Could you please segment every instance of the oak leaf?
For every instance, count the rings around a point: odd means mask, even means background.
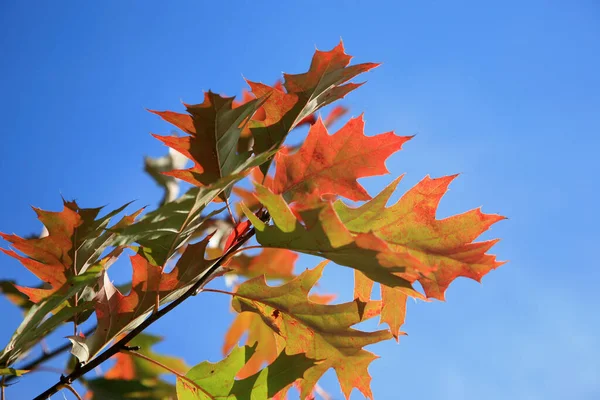
[[[267,367],[255,374],[244,379],[236,380],[235,378],[239,371],[252,356],[255,348],[246,346],[234,348],[225,359],[217,363],[204,362],[194,367],[183,377],[178,377],[176,386],[179,400],[244,400],[248,399],[259,400],[265,400],[273,398],[280,392],[284,390],[303,375],[315,362],[303,354],[289,355],[283,352]]]
[[[203,259],[210,239],[208,236],[205,240],[188,246],[172,270],[167,273],[163,273],[163,268],[153,264],[139,254],[130,257],[133,269],[132,284],[130,294],[124,295],[114,286],[105,272],[101,281],[100,288],[95,299],[95,309],[97,320],[97,327],[94,333],[88,338],[70,337],[74,345],[72,352],[80,361],[85,362],[93,357],[108,343],[122,333],[133,329],[143,321],[154,308],[158,298],[161,304],[165,304],[179,297],[194,284],[214,262]]]
[[[306,398],[322,375],[331,368],[335,370],[346,398],[348,398],[353,388],[357,388],[367,397],[372,398],[370,383],[371,378],[367,370],[368,364],[378,357],[363,349],[364,346],[392,338],[388,331],[365,332],[350,328],[355,324],[379,314],[380,304],[376,301],[363,302],[357,299],[352,302],[333,305],[317,304],[308,299],[309,292],[321,276],[325,262],[311,270],[307,270],[293,280],[281,286],[273,287],[267,285],[264,277],[257,277],[242,284],[236,292],[232,301],[233,308],[239,312],[253,312],[259,315],[264,323],[285,339],[285,349],[282,353],[290,355],[303,354],[320,362],[305,372],[300,384],[302,399]]]
[[[189,135],[184,137],[165,136],[153,135],[168,146],[184,155],[194,162],[194,166],[190,169],[165,172],[165,174],[178,178],[197,186],[207,186],[218,181],[222,178],[229,176],[250,156],[250,152],[238,153],[237,148],[241,133],[244,126],[260,104],[258,100],[250,101],[238,107],[233,108],[233,98],[222,97],[209,91],[205,95],[204,103],[193,105],[185,105],[189,114],[184,114],[167,111],[151,111]]]
[[[286,249],[264,248],[260,253],[253,255],[241,254],[232,258],[227,265],[236,275],[252,278],[260,275],[264,275],[269,279],[278,279],[289,280],[294,276],[293,272],[295,263],[299,256],[295,252]]]
[[[419,271],[409,271],[403,266],[410,262],[407,252],[395,252],[381,239],[370,233],[352,234],[344,225],[329,202],[314,204],[315,208],[302,210],[300,216],[295,215],[281,195],[277,195],[257,183],[256,188],[258,199],[268,211],[274,221],[272,225],[265,224],[247,210],[246,215],[252,222],[256,231],[256,236],[259,243],[266,247],[283,248],[323,257],[333,261],[340,265],[346,266],[359,270],[373,280],[394,287],[400,287],[418,297],[419,293],[413,290],[410,282],[415,280]]]
[[[284,74],[283,88],[269,86],[253,82],[248,82],[254,95],[265,100],[263,107],[265,111],[265,118],[261,121],[251,121],[250,128],[255,139],[254,151],[259,153],[271,148],[280,146],[289,132],[313,114],[317,110],[333,102],[342,98],[348,93],[361,85],[347,82],[360,74],[379,65],[374,63],[366,63],[349,66],[351,56],[345,54],[343,45],[341,41],[332,51],[316,51],[314,55],[308,72],[300,74]],[[266,172],[268,168],[264,165],[261,169]]]
[[[238,373],[237,377],[241,379],[254,374],[259,371],[264,364],[269,364],[275,360],[278,354],[282,351],[285,346],[285,342],[284,338],[272,330],[269,325],[265,324],[260,315],[252,312],[242,312],[237,314],[234,320],[225,335],[223,347],[222,348],[223,354],[227,354],[240,340],[247,333],[245,341],[245,345],[255,345],[256,349],[253,355],[242,369]],[[311,293],[308,298],[312,302],[320,304],[328,304],[336,297],[333,295],[323,295]]]
[[[25,255],[25,257],[12,250],[0,249],[4,253],[19,260],[24,266],[44,282],[49,287],[33,288],[16,286],[22,293],[26,294],[33,303],[37,303],[50,296],[63,287],[70,277],[82,273],[97,261],[101,253],[111,244],[112,234],[104,231],[111,217],[122,211],[127,205],[120,208],[99,219],[95,219],[102,208],[88,209],[79,208],[75,202],[65,202],[62,211],[54,212],[33,208],[40,220],[48,231],[48,235],[40,238],[22,238],[16,235],[11,235],[0,233],[0,237],[11,243],[12,247]]]
[[[320,118],[311,127],[304,143],[296,153],[288,154],[280,152],[275,156],[276,170],[273,186],[273,191],[278,194],[285,193],[291,201],[301,200],[306,195],[334,194],[356,201],[367,200],[371,198],[364,188],[356,181],[358,178],[388,173],[384,161],[393,153],[401,149],[402,145],[412,137],[398,137],[392,132],[371,136],[364,136],[364,122],[362,116],[351,120],[333,135],[329,135],[325,126]]]
[[[408,297],[415,294],[413,292],[409,292],[401,288],[390,287],[380,283],[381,299],[382,307],[380,317],[380,323],[385,323],[390,327],[390,331],[397,341],[400,335],[406,334],[400,331],[401,326],[404,324],[406,315],[406,305]],[[354,297],[362,301],[366,301],[370,299],[374,282],[359,271],[354,270],[355,282]]]
[[[443,300],[445,291],[453,280],[461,276],[480,281],[483,276],[504,263],[496,260],[495,256],[485,253],[499,240],[490,240],[479,242],[472,242],[479,236],[497,222],[505,218],[496,214],[483,214],[479,208],[440,220],[436,220],[436,211],[441,198],[447,191],[449,185],[456,175],[434,179],[426,177],[401,197],[396,204],[386,208],[386,204],[400,181],[401,177],[397,179],[372,200],[357,208],[352,208],[339,201],[335,203],[334,207],[342,222],[349,231],[358,234],[369,232],[383,240],[394,250],[408,253],[411,257],[407,259],[406,268],[421,271],[417,279],[421,284],[427,296]]]
[[[126,227],[114,230],[118,233],[116,244],[123,246],[136,242],[141,245],[144,256],[154,264],[162,266],[194,235],[203,231],[203,224],[210,221],[211,217],[221,211],[217,210],[206,215],[202,215],[202,211],[218,196],[230,188],[235,183],[242,179],[256,167],[265,162],[273,156],[276,151],[271,151],[248,159],[234,170],[232,174],[206,187],[193,188],[176,200],[168,203],[145,215],[136,223]]]

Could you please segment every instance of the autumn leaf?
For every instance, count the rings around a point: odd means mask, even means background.
[[[40,238],[33,238],[25,239],[18,236],[0,233],[0,237],[11,243],[12,247],[26,256],[22,256],[13,250],[0,249],[4,253],[16,259],[45,283],[47,287],[31,287],[15,286],[34,303],[38,303],[52,295],[65,286],[70,277],[84,273],[89,267],[97,263],[102,253],[108,246],[113,244],[114,234],[105,230],[111,218],[122,211],[127,205],[113,211],[102,218],[96,219],[102,208],[87,209],[81,208],[74,202],[65,202],[62,211],[58,212],[46,211],[34,208],[40,220],[48,231],[48,235]],[[138,211],[128,218],[134,218]]]
[[[271,399],[279,392],[285,389],[295,381],[301,378],[307,369],[314,365],[315,361],[308,358],[303,354],[288,355],[283,352],[273,363],[259,372],[247,378],[238,380],[234,379],[238,372],[252,356],[255,351],[253,347],[235,347],[225,359],[217,363],[204,362],[194,367],[186,374],[185,378],[177,377],[177,394],[179,400],[212,400],[217,399],[240,400],[244,399],[263,400]]]
[[[202,215],[202,211],[219,195],[248,174],[254,168],[265,162],[274,155],[275,151],[271,151],[248,159],[230,175],[207,187],[193,188],[175,201],[168,203],[145,215],[136,223],[121,229],[114,229],[118,234],[115,245],[125,246],[135,242],[143,246],[143,254],[148,260],[157,265],[163,266],[171,256],[177,252],[195,233],[202,230],[202,225],[221,210],[217,210],[206,215]]]
[[[151,111],[189,135],[185,137],[163,136],[153,135],[168,146],[184,155],[194,162],[194,166],[190,169],[167,172],[165,174],[178,178],[197,186],[207,186],[218,181],[222,178],[229,176],[251,156],[249,152],[238,154],[237,147],[241,132],[244,126],[260,104],[258,100],[251,101],[233,109],[233,98],[222,97],[209,91],[205,95],[204,103],[193,105],[185,105],[189,114],[182,114],[169,111]]]
[[[0,376],[21,376],[29,372],[28,370],[20,370],[12,368],[0,368]]]
[[[367,345],[391,338],[389,331],[364,332],[351,328],[351,326],[379,314],[380,304],[376,301],[363,302],[358,299],[352,302],[334,305],[329,305],[314,303],[308,299],[309,292],[321,276],[325,263],[321,263],[317,268],[306,271],[293,280],[281,286],[271,287],[267,285],[264,277],[257,277],[242,284],[235,293],[232,303],[234,309],[239,312],[253,312],[259,315],[264,323],[285,339],[285,353],[290,355],[306,353],[306,357],[321,361],[306,372],[300,384],[302,398],[306,398],[322,375],[331,367],[335,370],[346,398],[348,398],[353,388],[358,388],[365,396],[372,398],[370,387],[370,377],[367,370],[368,364],[378,357],[362,348]]]
[[[88,311],[93,308],[92,302],[82,302],[76,306],[70,305],[69,301],[77,293],[87,287],[91,287],[95,285],[104,268],[100,263],[89,268],[83,273],[76,276],[71,276],[62,288],[39,303],[33,305],[26,314],[23,321],[17,329],[0,355],[0,367],[9,366],[17,360],[44,337],[61,325],[77,316]]]
[[[165,304],[179,297],[194,284],[214,262],[203,259],[210,236],[204,240],[188,246],[172,270],[168,273],[164,273],[162,268],[149,262],[146,258],[139,254],[130,257],[133,269],[132,286],[129,294],[124,295],[114,286],[105,272],[95,302],[95,309],[97,320],[97,327],[95,331],[90,337],[83,339],[79,337],[68,337],[74,344],[72,352],[80,361],[85,362],[95,356],[108,343],[120,334],[133,329],[142,322],[155,307],[156,299],[160,299],[160,304]]]
[[[256,345],[255,352],[245,365],[238,373],[237,377],[242,379],[254,374],[259,371],[264,364],[269,364],[275,360],[278,354],[282,351],[285,346],[285,341],[283,337],[273,331],[269,325],[265,324],[260,315],[252,312],[242,312],[237,314],[234,320],[225,335],[222,351],[226,355],[242,338],[247,333],[245,341],[245,345]],[[332,295],[320,295],[311,293],[308,298],[311,302],[321,304],[328,304],[336,297]]]
[[[275,195],[268,189],[256,184],[256,190],[258,199],[272,216],[274,225],[266,225],[247,210],[246,215],[253,223],[258,241],[264,247],[283,248],[323,257],[333,261],[340,265],[346,266],[359,270],[373,280],[394,287],[400,287],[418,297],[419,293],[413,290],[409,280],[414,281],[418,272],[413,271],[409,274],[404,266],[410,257],[404,252],[395,252],[381,239],[370,233],[352,234],[344,225],[329,202],[322,202],[312,209],[306,209],[301,212],[302,221],[297,218],[281,195]]]
[[[28,296],[23,293],[18,289],[18,285],[13,281],[6,280],[2,280],[0,283],[0,292],[12,303],[20,308],[25,311],[29,310],[35,303],[31,302]]]
[[[390,327],[390,331],[396,340],[405,333],[399,330],[404,323],[406,315],[406,305],[408,297],[414,293],[408,292],[402,288],[395,288],[380,284],[381,296],[381,301],[382,305],[380,317],[380,323],[385,323]],[[359,271],[354,270],[355,282],[354,297],[364,301],[371,299],[371,294],[374,282]]]
[[[345,83],[358,75],[379,65],[372,63],[367,63],[348,66],[352,57],[344,53],[342,42],[330,51],[316,51],[314,55],[308,72],[300,74],[284,74],[284,81],[283,88],[273,87],[258,83],[247,81],[256,97],[265,99],[263,106],[265,113],[264,121],[251,121],[250,127],[255,140],[254,151],[259,153],[271,148],[280,146],[289,132],[319,109],[333,102],[342,98],[361,84]],[[268,168],[264,165],[261,169],[266,172]]]
[[[292,154],[278,153],[275,158],[276,164],[276,171],[272,190],[278,194],[285,193],[291,201],[301,200],[306,195],[334,194],[356,201],[367,200],[371,198],[364,188],[356,181],[358,178],[388,173],[384,161],[392,154],[401,149],[402,145],[412,137],[398,137],[392,132],[371,136],[364,136],[364,122],[362,116],[351,120],[333,135],[329,135],[320,118],[310,129],[306,140],[297,152]]]
[[[232,272],[238,275],[250,278],[261,275],[265,275],[269,279],[279,279],[290,280],[293,276],[294,265],[299,256],[294,252],[286,249],[264,248],[260,253],[253,255],[241,254],[231,258],[227,267],[233,270]]]
[[[125,352],[121,352],[114,356],[116,362],[102,377],[86,381],[86,385],[91,389],[87,397],[98,400],[113,399],[142,398],[150,400],[160,400],[166,397],[175,398],[176,394],[175,386],[160,379],[162,375],[170,373],[166,369],[148,361]],[[181,359],[171,356],[162,355],[152,350],[153,346],[161,341],[161,337],[143,333],[136,336],[128,345],[141,347],[137,352],[179,373],[185,373],[189,368]]]
[[[436,211],[442,197],[447,191],[449,185],[456,175],[434,179],[427,177],[410,190],[394,205],[386,208],[386,204],[402,178],[396,180],[371,201],[357,208],[351,208],[338,200],[334,206],[341,221],[349,231],[358,234],[369,232],[382,239],[394,250],[408,253],[411,257],[407,259],[406,268],[422,271],[431,270],[417,277],[427,296],[443,300],[445,291],[453,280],[461,276],[480,281],[485,274],[503,264],[493,256],[485,253],[499,240],[472,242],[480,235],[504,217],[494,214],[483,214],[479,208],[440,220],[436,220]]]

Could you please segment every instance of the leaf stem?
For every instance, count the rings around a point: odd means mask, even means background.
[[[182,303],[189,297],[193,295],[207,283],[220,268],[223,263],[230,255],[230,253],[235,251],[248,241],[255,233],[255,229],[252,227],[238,238],[238,240],[220,257],[215,262],[200,278],[197,282],[188,289],[182,296],[151,315],[139,325],[118,341],[98,356],[86,364],[76,369],[68,375],[39,395],[33,400],[46,400],[52,395],[56,393],[65,383],[69,384],[95,368],[119,352],[126,345],[149,326],[155,322]],[[264,218],[268,218],[268,214],[260,214]]]
[[[65,384],[64,387],[65,388],[69,390],[77,399],[78,400],[83,400],[82,398],[73,387],[69,384]]]
[[[135,356],[154,364],[170,372],[180,378],[186,381],[204,393],[209,397],[212,396],[208,393],[200,386],[192,380],[179,372],[158,361],[151,358],[136,351],[128,350],[121,350],[121,352]]]
[[[208,289],[202,289],[203,292],[208,292],[224,294],[233,296],[234,297],[239,296],[235,293],[216,289],[206,288]]]

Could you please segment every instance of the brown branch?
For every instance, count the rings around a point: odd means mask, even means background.
[[[75,370],[65,377],[64,376],[54,385],[33,399],[35,400],[46,400],[52,395],[56,393],[63,385],[71,383],[98,366],[122,350],[133,339],[151,325],[193,295],[206,284],[219,269],[225,260],[226,261],[230,254],[238,249],[250,239],[256,233],[253,227],[240,236],[236,242],[220,257],[215,262],[197,282],[185,292],[182,296],[158,311],[152,314],[145,320],[121,339],[88,363],[75,369]],[[259,212],[261,219],[269,219],[268,213],[264,212]]]

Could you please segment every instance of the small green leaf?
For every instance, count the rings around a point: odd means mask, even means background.
[[[315,361],[308,358],[303,354],[298,354],[290,356],[283,351],[273,363],[256,374],[241,380],[236,380],[235,376],[251,357],[254,353],[256,346],[235,347],[230,354],[223,360],[215,364],[204,362],[194,367],[185,375],[186,379],[179,377],[176,382],[178,400],[211,400],[215,399],[244,400],[266,400],[274,396],[298,379],[302,378],[304,372],[314,365]]]
[[[21,376],[29,372],[29,370],[20,370],[12,368],[0,368],[0,376]]]

